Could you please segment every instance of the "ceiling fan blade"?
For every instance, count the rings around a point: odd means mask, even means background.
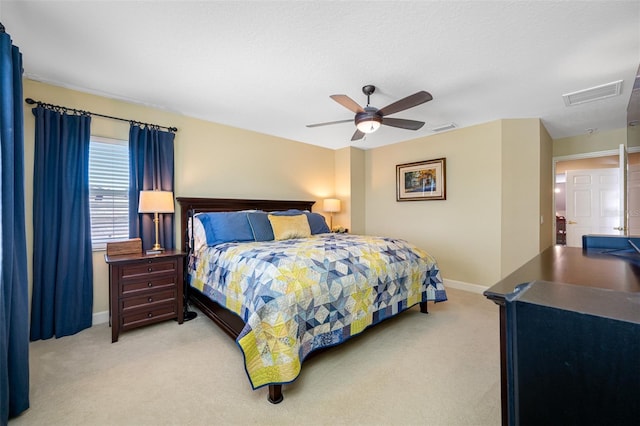
[[[429,101],[433,99],[432,95],[425,91],[421,91],[409,96],[408,96],[393,103],[379,110],[378,113],[384,116],[393,114],[416,106]]]
[[[306,125],[306,127],[313,128],[313,127],[317,127],[329,125],[344,123],[352,123],[355,121],[352,119],[344,119],[346,120],[341,120],[328,122],[318,123]]]
[[[354,141],[362,139],[365,135],[366,134],[360,131],[361,130],[356,130],[351,139],[351,141]]]
[[[346,108],[355,113],[364,112],[364,109],[357,103],[349,97],[345,95],[331,95],[330,98],[337,102]]]
[[[421,128],[426,123],[419,121],[411,120],[395,118],[391,118],[383,117],[382,124],[393,127],[412,130],[417,130]]]

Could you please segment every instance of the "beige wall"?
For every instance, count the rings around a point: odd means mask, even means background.
[[[404,238],[425,249],[437,259],[444,277],[450,280],[487,286],[491,285],[538,253],[540,246],[547,245],[551,238],[550,224],[541,229],[539,216],[543,212],[551,218],[551,140],[538,119],[502,120],[417,139],[366,151],[366,233]],[[446,200],[396,202],[396,164],[446,157]],[[541,173],[547,173],[548,190],[541,195]],[[550,162],[545,170],[540,163],[543,156]]]
[[[501,277],[505,276],[539,253],[540,247],[541,226],[552,221],[551,211],[541,211],[541,185],[542,179],[541,161],[542,145],[540,141],[540,124],[538,120],[524,119],[502,120],[502,161],[501,168],[502,172],[501,237]],[[545,191],[550,200],[552,196],[551,174],[549,170],[548,185]],[[552,158],[547,158],[549,164]]]
[[[619,168],[619,153],[618,155],[614,155],[582,159],[563,161],[557,161],[555,171],[556,174],[560,174],[564,173],[568,170],[602,169],[603,168]]]
[[[627,132],[626,128],[622,128],[611,131],[603,132],[596,132],[590,135],[581,135],[573,137],[563,138],[557,139],[553,141],[553,157],[558,157],[570,155],[597,152],[611,150],[618,150],[620,144],[626,144],[627,138]]]
[[[335,193],[336,197],[342,201],[341,213],[334,215],[334,227],[341,226],[349,230],[350,233],[361,234],[365,233],[365,182],[364,167],[365,151],[361,149],[352,147],[335,150],[335,167],[336,189]]]
[[[175,138],[175,195],[179,196],[311,200],[316,200],[314,211],[321,211],[322,206],[321,199],[334,195],[334,151],[327,149],[195,119],[168,112],[62,88],[24,79],[24,96],[48,103],[92,111],[97,113],[179,128]],[[33,238],[32,221],[34,135],[34,119],[30,106],[25,103],[25,175],[28,259],[31,263]],[[104,251],[96,251],[93,256],[94,270],[94,313],[108,311],[108,268],[104,261]],[[93,116],[92,135],[128,140],[129,123]],[[29,291],[31,295],[31,277],[32,265],[29,264]]]
[[[457,130],[366,151],[366,233],[404,238],[431,253],[438,261],[444,277],[454,280],[483,285],[491,285],[500,278],[501,188],[501,126],[499,121]],[[396,165],[405,163],[446,157],[446,200],[396,202]]]
[[[351,156],[351,190],[352,212],[351,222],[352,232],[363,235],[366,231],[366,190],[365,169],[366,151],[356,148],[350,148]]]
[[[335,198],[341,199],[341,211],[338,213],[334,213],[333,220],[333,227],[341,227],[352,230],[351,221],[352,209],[350,175],[351,171],[350,160],[351,162],[350,148],[344,148],[335,151]]]
[[[539,123],[540,130],[540,213],[544,218],[544,222],[540,227],[540,241],[539,252],[555,244],[555,214],[553,202],[555,177],[553,175],[553,166],[552,162],[553,152],[553,140],[541,122]]]
[[[176,196],[285,199],[308,199],[316,201],[315,211],[321,211],[323,198],[335,196],[343,201],[343,210],[334,219],[335,224],[349,227],[352,232],[383,235],[406,239],[435,255],[445,279],[487,286],[491,285],[532,256],[545,244],[546,227],[540,225],[539,216],[547,211],[543,163],[548,155],[550,139],[538,119],[502,120],[416,139],[399,144],[367,150],[350,147],[336,151],[191,118],[168,112],[26,80],[24,80],[24,96],[47,102],[140,121],[178,127],[175,142],[176,164]],[[447,201],[396,202],[396,164],[443,157],[447,160]],[[32,255],[32,184],[34,121],[29,106],[25,104],[25,155],[29,262]],[[103,258],[104,252],[94,252],[94,313],[108,310],[108,270]],[[129,123],[94,117],[92,121],[92,135],[128,139]]]

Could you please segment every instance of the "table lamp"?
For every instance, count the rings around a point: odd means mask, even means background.
[[[339,199],[325,199],[323,202],[323,211],[331,213],[330,214],[330,228],[333,232],[332,218],[333,220],[333,213],[338,212],[340,211],[341,203]]]
[[[148,190],[140,191],[138,213],[154,213],[155,233],[155,243],[150,251],[155,252],[160,252],[164,250],[159,243],[158,237],[159,231],[159,222],[158,213],[174,213],[174,208],[173,191]]]

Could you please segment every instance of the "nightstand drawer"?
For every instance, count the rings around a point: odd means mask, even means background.
[[[122,319],[122,329],[125,330],[169,319],[175,318],[177,314],[175,302],[171,302],[158,306],[150,306],[150,309],[133,311],[129,313],[123,313],[121,317]]]
[[[169,275],[157,277],[155,276],[147,276],[146,279],[134,281],[122,282],[120,283],[121,287],[121,296],[124,297],[132,296],[151,291],[153,292],[176,287],[176,276],[175,275]]]
[[[146,308],[149,309],[162,303],[170,302],[175,304],[176,294],[175,289],[174,289],[150,293],[146,295],[125,298],[121,299],[121,308],[124,315],[127,315],[128,312],[134,309]]]
[[[155,274],[170,273],[175,274],[177,266],[177,262],[175,260],[155,259],[151,259],[146,261],[122,266],[120,269],[121,273],[121,278],[125,280],[140,278],[142,276],[147,276],[151,274]]]

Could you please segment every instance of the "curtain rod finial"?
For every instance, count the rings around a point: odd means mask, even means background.
[[[36,103],[36,101],[35,101],[31,98],[26,98],[25,101],[26,103],[31,105]]]

